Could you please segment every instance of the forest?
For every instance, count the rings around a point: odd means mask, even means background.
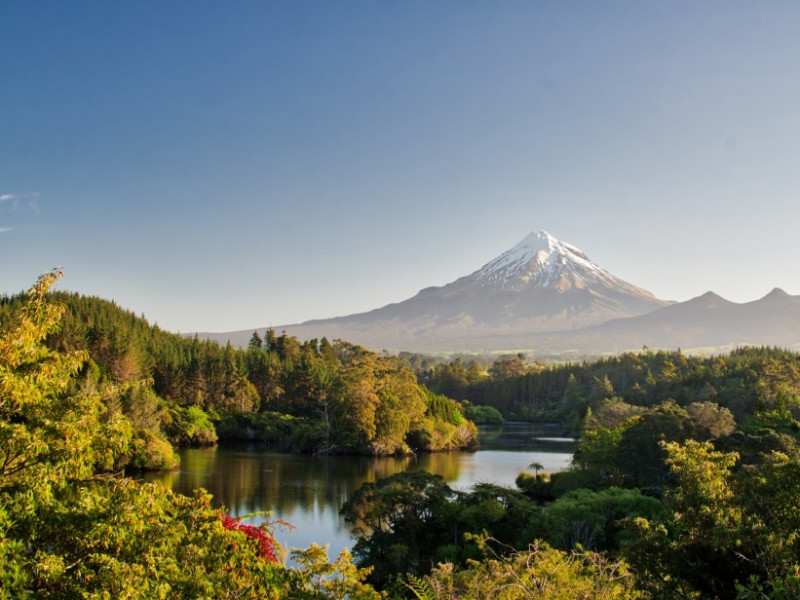
[[[486,368],[462,359],[440,362],[375,354],[342,341],[299,341],[267,331],[242,351],[164,332],[109,302],[49,291],[59,273],[49,273],[26,293],[0,302],[0,598],[420,598],[424,599],[547,598],[800,598],[800,355],[778,348],[743,348],[727,355],[703,357],[649,350],[578,364],[540,365],[517,355],[502,357]],[[358,539],[351,556],[347,551],[331,562],[319,546],[294,552],[292,567],[273,537],[275,522],[253,527],[229,516],[201,489],[189,497],[125,477],[125,469],[173,465],[173,444],[204,444],[245,437],[307,451],[387,454],[473,445],[475,429],[467,417],[478,415],[556,422],[579,438],[570,469],[549,474],[534,462],[512,488],[480,483],[467,492],[450,489],[441,478],[423,472],[402,473],[364,485],[347,500],[341,514]]]
[[[376,566],[369,579],[378,587],[392,586],[397,573],[408,573],[402,584],[413,586],[419,598],[486,598],[494,594],[512,598],[611,597],[672,598],[800,598],[800,512],[796,500],[800,491],[800,356],[779,348],[742,348],[724,356],[703,357],[649,350],[580,364],[543,365],[526,363],[523,356],[504,357],[483,373],[476,365],[459,359],[430,367],[421,379],[434,390],[492,406],[507,415],[557,422],[579,437],[570,469],[550,474],[534,463],[517,478],[515,489],[480,484],[468,493],[453,491],[437,477],[403,474],[363,486],[342,510],[359,539],[353,551],[358,565]]]
[[[237,349],[206,340],[169,333],[107,300],[70,293],[51,293],[50,298],[64,308],[58,331],[50,332],[45,341],[50,349],[63,352],[87,351],[88,357],[79,377],[91,386],[117,385],[124,391],[107,405],[109,412],[119,414],[133,430],[132,445],[116,466],[131,469],[167,469],[176,466],[175,446],[208,445],[218,441],[249,440],[307,453],[387,455],[469,448],[476,446],[476,426],[463,416],[457,403],[420,385],[414,372],[395,357],[373,353],[344,341],[313,340],[301,342],[284,334],[278,336],[271,330],[253,333],[248,349]],[[21,295],[0,300],[0,318],[4,322],[26,301]]]

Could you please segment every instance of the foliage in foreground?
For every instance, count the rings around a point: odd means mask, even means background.
[[[380,596],[362,581],[367,572],[354,568],[345,554],[331,567],[322,549],[310,548],[301,562],[305,570],[287,569],[278,559],[279,550],[268,524],[258,528],[238,525],[211,505],[210,496],[200,490],[192,497],[181,496],[155,485],[140,485],[127,478],[103,474],[132,441],[132,433],[125,420],[108,409],[109,401],[121,394],[119,387],[76,386],[76,376],[87,358],[84,352],[57,352],[44,345],[43,340],[59,323],[61,307],[46,302],[46,293],[59,274],[44,275],[30,291],[26,303],[0,331],[0,598],[31,596],[39,598],[333,598],[374,599]],[[316,574],[332,572],[335,567],[339,574],[332,580],[320,580]]]
[[[542,473],[535,463],[517,479],[517,491],[481,483],[469,493],[455,493],[432,481],[425,489],[404,475],[364,486],[345,507],[345,515],[360,537],[354,552],[359,565],[377,565],[372,577],[377,586],[392,580],[392,569],[411,572],[411,582],[431,586],[449,572],[444,589],[463,597],[510,594],[524,573],[516,568],[508,580],[486,574],[500,572],[475,553],[474,536],[486,531],[500,560],[512,563],[519,549],[545,542],[552,548],[565,553],[601,552],[606,560],[629,569],[636,592],[653,599],[788,599],[800,597],[800,406],[800,355],[782,349],[746,348],[721,357],[700,358],[665,352],[628,355],[591,364],[561,366],[512,376],[502,381],[516,399],[535,398],[539,409],[578,417],[580,436],[570,469],[556,473]],[[574,589],[560,588],[565,597],[577,597]],[[496,370],[492,385],[499,389],[501,381]],[[458,371],[441,369],[449,377]],[[424,597],[422,586],[413,591]],[[484,580],[494,583],[481,589]]]
[[[440,564],[426,577],[409,576],[408,587],[418,599],[423,600],[532,600],[632,600],[644,596],[634,588],[635,580],[627,566],[622,562],[614,562],[595,552],[581,551],[563,552],[538,541],[527,550],[471,562],[467,569],[455,570],[452,563]]]
[[[342,514],[358,539],[353,550],[358,564],[373,568],[368,580],[382,588],[406,572],[418,577],[430,574],[441,563],[451,564],[452,573],[479,568],[476,562],[493,553],[495,561],[508,561],[515,548],[526,548],[531,544],[572,552],[619,551],[623,539],[621,520],[627,517],[657,520],[667,517],[660,501],[643,496],[638,490],[578,490],[544,506],[538,504],[521,491],[490,484],[478,484],[469,492],[454,491],[438,476],[423,472],[409,472],[396,474],[361,486],[344,505]],[[522,563],[506,562],[506,568],[514,570]],[[496,569],[498,563],[481,567]],[[534,553],[536,557],[552,555]]]

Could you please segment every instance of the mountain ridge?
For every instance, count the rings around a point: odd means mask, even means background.
[[[640,316],[610,321],[583,331],[581,341],[576,334],[572,341],[607,349],[612,346],[629,350],[646,346],[651,348],[672,349],[732,348],[739,346],[777,346],[787,348],[800,348],[800,296],[792,296],[779,288],[775,289],[757,300],[739,303],[727,300],[712,292]]]
[[[524,350],[539,355],[595,355],[648,348],[681,349],[757,345],[800,346],[800,296],[793,296],[777,287],[761,298],[745,303],[732,302],[711,291],[679,303],[657,299],[652,293],[619,278],[592,262],[583,251],[540,230],[524,237],[520,242],[469,274],[444,285],[424,288],[408,299],[365,312],[274,327],[276,331],[304,339],[343,339],[376,350],[440,353],[513,351]],[[254,329],[233,332],[200,335],[239,346],[246,346]]]
[[[436,345],[444,339],[453,340],[467,334],[493,335],[524,332],[528,333],[578,328],[600,323],[611,318],[640,314],[668,304],[646,291],[621,280],[593,263],[576,247],[559,241],[543,231],[531,233],[509,250],[488,262],[472,273],[443,286],[425,288],[409,299],[367,312],[330,319],[321,319],[285,327],[290,334],[315,335],[307,328],[314,327],[368,345],[398,348],[404,343],[422,349],[429,341]]]
[[[444,285],[427,287],[408,299],[365,312],[274,327],[302,339],[318,338],[343,339],[375,349],[403,350],[408,349],[423,351],[461,346],[461,340],[482,337],[487,338],[577,329],[599,324],[611,319],[643,314],[670,304],[647,291],[617,277],[591,261],[583,251],[540,230],[529,234],[512,247],[471,273]],[[203,334],[221,342],[226,334],[234,345],[244,345],[251,334],[250,330],[225,334]]]

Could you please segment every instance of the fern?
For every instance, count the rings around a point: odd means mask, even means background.
[[[408,573],[407,577],[408,581],[404,584],[411,590],[418,600],[440,600],[439,596],[437,592],[428,580],[422,578]]]

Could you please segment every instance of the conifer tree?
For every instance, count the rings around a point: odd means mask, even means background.
[[[249,348],[254,349],[261,349],[263,345],[263,341],[257,331],[254,331],[250,339],[249,344]]]

